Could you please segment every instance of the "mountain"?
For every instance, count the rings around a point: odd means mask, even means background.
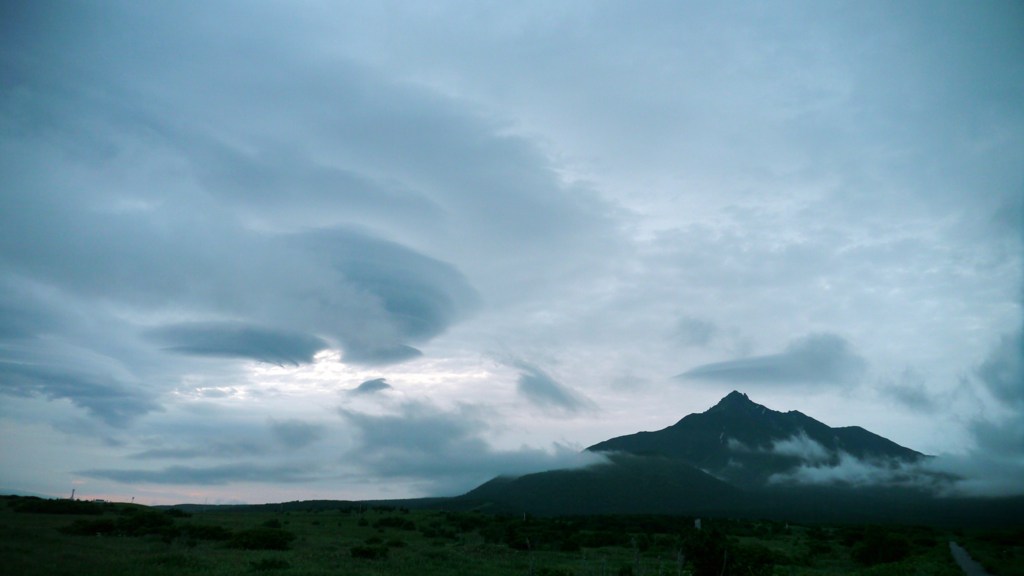
[[[891,522],[960,525],[1016,524],[1024,514],[1024,498],[997,499],[937,497],[931,488],[945,480],[918,465],[930,457],[858,427],[833,428],[798,411],[778,412],[753,402],[744,394],[734,391],[705,412],[688,415],[665,429],[616,437],[586,448],[607,457],[603,463],[583,468],[548,471],[516,477],[498,477],[453,500],[449,506],[499,512],[568,515],[617,513],[770,518],[791,521],[828,522]]]
[[[897,467],[922,460],[926,456],[858,427],[833,428],[797,411],[778,412],[755,403],[745,394],[733,391],[704,413],[688,415],[675,424],[659,431],[641,432],[604,441],[586,449],[593,452],[614,452],[641,455],[657,455],[680,460],[736,485],[747,488],[762,487],[770,483],[784,483],[788,473],[802,466],[817,468],[834,468],[841,465],[844,457],[869,462],[876,466]]]
[[[512,478],[498,477],[467,493],[462,499],[485,502],[491,510],[511,512],[528,511],[536,514],[557,515],[639,513],[697,514],[720,509],[723,502],[739,503],[744,496],[741,490],[682,461],[658,456],[637,456],[625,454],[612,454],[607,462],[583,468],[549,471]]]

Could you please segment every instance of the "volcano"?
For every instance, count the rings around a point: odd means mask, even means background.
[[[997,523],[1001,517],[1011,522],[1024,511],[1024,499],[955,498],[939,496],[950,479],[927,469],[930,457],[857,426],[833,428],[798,411],[778,412],[752,401],[747,395],[734,390],[706,412],[691,414],[662,430],[642,432],[613,438],[591,446],[585,450],[604,456],[603,462],[582,468],[546,471],[517,477],[497,477],[458,498],[463,504],[491,511],[556,515],[624,513],[765,518],[818,522]]]
[[[897,470],[921,461],[925,455],[856,426],[833,428],[798,411],[778,412],[751,401],[746,394],[733,391],[706,412],[686,416],[674,425],[656,432],[641,432],[604,441],[588,448],[592,452],[661,456],[682,461],[737,486],[756,489],[771,484],[784,484],[799,477],[800,471],[837,469],[846,462],[858,461],[875,468]],[[841,475],[837,473],[835,477],[837,483]]]

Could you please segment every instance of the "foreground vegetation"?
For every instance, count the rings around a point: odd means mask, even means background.
[[[892,526],[801,526],[769,521],[738,521],[703,519],[699,530],[692,518],[657,516],[602,516],[566,518],[491,515],[469,511],[419,510],[354,504],[331,508],[321,505],[277,507],[213,507],[195,510],[149,508],[135,505],[3,497],[0,501],[0,573],[15,575],[162,575],[199,574],[222,575],[258,574],[307,575],[445,575],[450,574],[563,576],[718,575],[814,575],[818,574],[909,575],[960,575],[948,552],[948,541],[955,538],[996,574],[1024,574],[1024,529],[952,532],[933,528]]]

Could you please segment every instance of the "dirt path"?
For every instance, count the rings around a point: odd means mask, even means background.
[[[972,559],[965,549],[960,546],[954,541],[949,541],[949,547],[954,559],[967,576],[992,576],[979,563]]]

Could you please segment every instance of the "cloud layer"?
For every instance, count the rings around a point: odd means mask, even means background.
[[[555,444],[548,450],[524,447],[516,450],[493,449],[481,436],[489,427],[480,412],[468,407],[449,412],[424,403],[405,403],[394,414],[374,415],[344,410],[340,414],[356,428],[359,440],[346,457],[358,463],[366,473],[388,478],[413,480],[426,485],[437,494],[458,495],[498,475],[520,475],[533,472],[590,465],[605,461],[602,456]]]
[[[517,381],[517,392],[538,407],[575,412],[583,410],[593,409],[593,403],[559,382],[543,371],[536,367],[524,362],[516,362],[516,367],[521,371]]]
[[[267,471],[259,499],[300,498],[306,485],[338,498],[358,478],[397,473],[371,449],[337,460],[358,442],[392,453],[412,471],[405,485],[365,480],[364,494],[395,485],[393,496],[422,495],[426,487],[455,486],[484,469],[564,461],[550,441],[589,443],[671,422],[713,404],[725,391],[760,385],[769,400],[828,420],[861,425],[928,453],[974,454],[981,469],[1009,471],[1024,451],[1020,382],[1024,232],[1019,167],[1024,145],[1024,62],[1018,5],[900,5],[883,2],[749,4],[431,3],[259,4],[222,0],[195,5],[88,1],[0,5],[0,436],[0,485],[54,483],[36,493],[87,481],[113,493],[127,480],[165,486],[191,477],[228,492]],[[461,476],[422,466],[402,444],[433,433]],[[403,435],[394,415],[408,415],[417,433]],[[396,431],[390,442],[369,429],[378,423]]]
[[[864,359],[852,351],[848,343],[842,337],[832,334],[814,334],[791,342],[782,353],[740,359],[701,365],[681,374],[680,378],[693,379],[716,380],[739,384],[775,383],[780,384],[831,384],[854,383],[863,374],[865,367]]]

